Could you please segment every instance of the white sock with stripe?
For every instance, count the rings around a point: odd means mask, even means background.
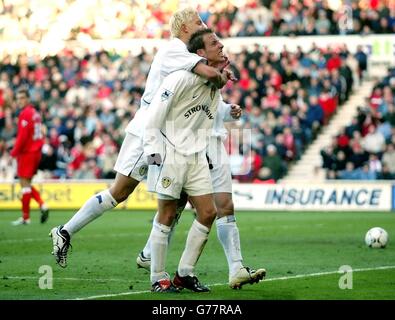
[[[80,230],[88,224],[103,214],[104,212],[114,208],[118,204],[112,196],[108,189],[93,196],[85,202],[85,203],[69,221],[64,225],[63,229],[67,231],[69,234],[71,236]]]

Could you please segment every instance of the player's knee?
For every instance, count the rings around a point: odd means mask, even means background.
[[[128,198],[128,195],[125,193],[124,193],[120,192],[122,193],[117,193],[114,195],[113,196],[115,200],[119,203],[120,203],[124,201]]]
[[[203,210],[199,213],[199,217],[201,221],[204,225],[209,226],[212,224],[215,219],[217,215],[217,211],[215,207],[211,207],[213,208],[208,208]]]
[[[234,205],[233,201],[231,197],[229,197],[229,198],[221,202],[219,205],[217,203],[217,215],[219,218],[224,216],[233,215],[234,213]]]
[[[134,189],[129,186],[127,187],[122,188],[112,187],[110,188],[110,192],[114,199],[119,203],[120,203],[126,200],[133,191]]]
[[[169,212],[161,215],[161,216],[158,220],[158,222],[164,225],[169,226],[172,228],[173,228],[176,222],[176,217],[175,213],[169,213]]]
[[[111,194],[118,203],[125,201],[134,190],[138,184],[140,182],[129,177],[126,177],[121,175],[117,175],[115,182],[111,187],[110,190]]]

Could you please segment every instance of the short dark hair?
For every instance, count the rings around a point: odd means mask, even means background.
[[[205,45],[204,44],[203,38],[205,34],[207,34],[214,33],[212,29],[208,28],[208,29],[199,30],[193,34],[192,35],[189,42],[188,46],[188,50],[192,53],[198,53],[196,52],[200,49],[204,49]]]
[[[16,95],[21,94],[26,94],[24,95],[28,98],[30,97],[28,89],[24,87],[21,87],[16,90]]]

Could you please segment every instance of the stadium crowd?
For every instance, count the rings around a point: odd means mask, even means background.
[[[368,34],[395,33],[395,0],[362,0],[338,1],[324,0],[320,1],[306,0],[301,1],[291,0],[202,0],[188,2],[196,5],[204,22],[222,37],[289,35]],[[170,36],[168,24],[171,14],[183,3],[189,1],[159,0],[135,1],[107,0],[97,0],[83,1],[61,0],[57,1],[43,0],[30,1],[26,0],[2,0],[0,4],[0,40],[30,40],[41,41],[48,30],[57,30],[56,35],[64,40],[83,39],[87,37],[93,39],[166,38]]]
[[[323,165],[327,172],[327,179],[371,180],[379,179],[388,180],[395,179],[395,68],[390,68],[388,74],[380,81],[375,85],[369,97],[367,97],[365,105],[358,108],[358,113],[353,119],[351,123],[346,127],[332,140],[331,145],[321,150]]]
[[[13,93],[19,86],[28,86],[32,101],[42,113],[45,126],[46,142],[43,149],[43,159],[40,167],[45,178],[78,179],[114,178],[113,166],[124,135],[124,129],[137,110],[152,58],[151,54],[144,52],[136,56],[122,56],[102,51],[78,57],[74,52],[66,50],[55,56],[45,58],[20,56],[14,65],[8,56],[0,64],[0,167],[2,174],[0,180],[13,178],[9,169],[12,162],[9,153],[15,136],[17,113]],[[337,49],[313,47],[305,52],[300,48],[294,53],[287,51],[285,47],[280,54],[271,53],[268,48],[257,45],[252,51],[243,50],[241,54],[230,54],[231,65],[239,81],[233,84],[229,83],[223,91],[224,100],[241,105],[245,112],[241,120],[242,127],[252,131],[252,152],[248,152],[248,144],[236,146],[228,143],[233,176],[243,182],[254,181],[277,180],[285,174],[289,163],[299,158],[304,149],[314,138],[336,109],[338,104],[346,100],[351,91],[354,80],[351,68],[355,59],[348,51],[346,46]],[[254,164],[247,175],[241,174],[250,163]]]

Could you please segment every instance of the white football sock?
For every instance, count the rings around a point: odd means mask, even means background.
[[[182,277],[189,276],[187,275],[194,276],[194,269],[197,263],[203,249],[208,239],[208,235],[210,230],[205,226],[200,223],[195,219],[191,227],[187,237],[186,244],[185,248],[181,257],[178,268],[178,274]]]
[[[157,211],[153,219],[151,231],[150,235],[148,239],[142,252],[143,252],[144,259],[145,258],[150,259],[151,257],[151,236],[154,228],[154,224],[157,222],[158,214],[159,214]]]
[[[225,216],[216,220],[217,232],[218,239],[221,243],[225,253],[228,262],[229,270],[229,277],[233,276],[239,269],[243,267],[242,260],[240,245],[240,239],[239,232],[234,215],[228,215],[230,216]]]
[[[168,239],[168,243],[170,246],[170,243],[171,239],[174,234],[175,229],[175,225],[177,224],[181,214],[185,207],[185,203],[182,207],[177,207],[177,210],[176,217],[171,226],[169,227],[171,228]],[[151,249],[150,245],[151,243],[151,239],[150,241],[151,236],[150,236],[147,241],[145,246],[143,250],[143,254],[144,258],[150,259],[151,257]],[[157,212],[153,220],[153,225],[155,221],[156,222],[157,222],[158,214],[158,212]]]
[[[85,203],[75,215],[64,225],[63,229],[67,231],[70,236],[77,232],[92,221],[100,216],[106,211],[114,208],[118,204],[112,196],[108,189],[93,196],[85,202]]]
[[[165,267],[167,254],[168,244],[168,239],[171,228],[167,226],[154,221],[152,230],[150,235],[151,251],[151,273],[150,278],[152,284],[161,279],[167,278],[168,276],[165,271]]]

